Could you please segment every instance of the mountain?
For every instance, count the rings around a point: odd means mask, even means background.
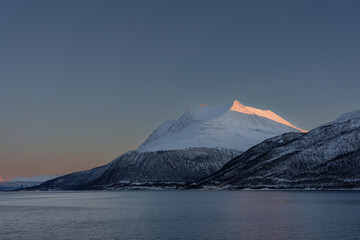
[[[40,184],[44,182],[55,178],[61,176],[59,175],[41,175],[30,178],[24,177],[7,178],[5,177],[0,177],[0,191],[7,191],[30,187],[39,185]]]
[[[333,121],[314,129],[307,133],[287,133],[267,140],[251,148],[226,164],[217,172],[194,185],[197,187],[218,187],[228,189],[260,188],[281,189],[341,189],[360,188],[360,110],[341,115],[340,117]]]
[[[147,139],[137,150],[141,152],[150,151],[164,150],[183,149],[191,147],[200,147],[236,149],[240,151],[244,151],[256,144],[268,138],[287,132],[306,132],[305,130],[299,129],[269,110],[261,110],[245,106],[236,100],[232,103],[219,107],[210,107],[204,106],[191,110],[186,111],[179,119],[166,121],[151,134]]]
[[[168,120],[155,130],[139,148],[124,154],[115,159],[110,164],[93,169],[63,176],[41,184],[38,189],[64,189],[68,190],[75,189],[108,189],[133,187],[174,186],[197,180],[215,172],[228,161],[239,155],[243,151],[267,138],[287,132],[303,132],[269,110],[261,110],[245,106],[235,100],[233,103],[220,107],[209,107],[203,106],[198,109],[188,110],[177,120]]]

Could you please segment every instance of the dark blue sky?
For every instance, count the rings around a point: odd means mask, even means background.
[[[69,172],[105,164],[120,154],[135,148],[164,120],[178,117],[189,107],[203,103],[210,105],[225,104],[237,99],[246,105],[263,109],[270,109],[300,128],[309,130],[336,117],[344,112],[360,108],[360,1],[152,1],[12,1],[0,1],[0,176],[49,174]]]

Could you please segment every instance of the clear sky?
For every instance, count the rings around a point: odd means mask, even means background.
[[[200,104],[216,105],[225,104],[237,99],[245,105],[263,109],[270,109],[298,127],[309,130],[336,117],[344,112],[360,108],[360,1],[315,1],[253,1],[131,1],[28,1],[2,0],[0,7],[0,176],[28,176],[63,173],[86,169],[107,163],[118,155],[135,148],[160,124],[167,119],[179,117],[187,108]]]

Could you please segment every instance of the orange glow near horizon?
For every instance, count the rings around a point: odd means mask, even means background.
[[[0,175],[0,183],[3,183],[11,180],[13,178],[7,177],[1,177]]]

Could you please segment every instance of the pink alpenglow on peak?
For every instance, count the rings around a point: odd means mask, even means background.
[[[308,131],[301,129],[293,125],[287,121],[276,114],[269,110],[264,110],[258,109],[251,107],[245,106],[239,102],[240,101],[235,100],[232,105],[230,109],[232,111],[238,112],[251,115],[256,115],[258,116],[267,118],[285,125],[289,126],[298,130],[302,132],[308,132]]]
[[[183,149],[195,147],[222,148],[244,151],[253,146],[269,138],[288,132],[307,132],[294,126],[276,114],[269,110],[262,110],[242,105],[239,101],[235,101],[230,104],[218,107],[213,107],[202,104],[196,108],[186,111],[178,120],[169,120],[165,122],[156,129],[137,150],[142,152],[151,151],[166,150]]]

